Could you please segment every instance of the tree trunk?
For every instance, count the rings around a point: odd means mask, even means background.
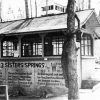
[[[68,0],[67,11],[67,31],[65,35],[66,35],[65,41],[64,42],[62,56],[61,61],[62,65],[63,73],[65,80],[65,84],[68,89],[68,100],[78,100],[79,98],[79,93],[78,82],[77,67],[77,50],[75,42],[75,33],[74,35],[75,29],[75,17],[74,6],[75,0]]]
[[[65,80],[66,87],[68,88],[68,100],[78,100],[79,96],[78,82],[77,67],[77,54],[75,40],[74,35],[70,35],[72,36],[67,36],[67,39],[64,43],[62,57],[62,64],[63,72]]]

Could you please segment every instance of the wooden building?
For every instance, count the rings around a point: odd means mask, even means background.
[[[64,79],[62,74],[61,61],[62,48],[64,41],[64,33],[67,27],[67,14],[56,14],[56,15],[41,17],[25,19],[18,20],[14,21],[2,22],[0,24],[0,79],[2,80],[2,84],[8,84],[9,88],[9,89],[19,84],[21,87],[25,88],[28,93],[32,92],[36,87],[42,86],[61,87],[65,87]],[[97,33],[96,35],[95,28],[99,26],[100,26],[100,25],[96,17],[95,13],[93,9],[89,10],[87,10],[76,12],[80,20],[81,29],[82,33],[81,38],[81,43],[80,41],[76,41],[76,43],[79,48],[77,55],[77,66],[79,81],[79,85],[81,88],[81,81],[90,77],[91,77],[93,71],[95,66],[94,52],[94,45],[95,39],[99,38]],[[75,28],[77,28],[77,23],[76,21]]]

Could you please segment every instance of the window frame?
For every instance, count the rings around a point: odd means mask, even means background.
[[[17,46],[18,42],[18,39],[16,37],[12,37],[11,35],[11,37],[9,36],[4,38],[3,38],[1,42],[1,57],[15,57],[14,54],[15,56],[14,52],[17,51],[17,48],[18,44]],[[5,46],[4,44],[5,42]],[[5,52],[5,56],[4,54]],[[11,55],[10,56],[10,54],[11,54]]]
[[[92,39],[91,35],[87,34],[83,34],[82,38],[81,39],[81,55],[84,56],[93,56],[93,37]]]
[[[44,51],[44,56],[61,56],[62,53],[59,53],[63,51],[59,49],[63,49],[64,38],[64,34],[56,35],[59,33],[55,33],[57,34],[55,35],[51,33],[52,34],[47,35],[44,40]],[[48,39],[49,37],[50,44],[49,42],[48,44],[46,39]],[[45,45],[46,46],[45,42],[46,44],[47,42],[47,50],[45,50],[46,49]],[[46,51],[50,51],[51,52],[47,52],[50,54],[46,54]],[[56,50],[56,54],[55,52]],[[60,41],[61,40],[63,41]],[[62,45],[59,45],[60,44]],[[60,46],[61,46],[61,47],[60,48]],[[50,49],[49,50],[49,48],[50,48]]]
[[[43,49],[42,49],[42,38],[39,35],[33,35],[33,36],[27,39],[27,36],[26,37],[23,37],[22,42],[21,42],[21,55],[22,57],[42,57],[42,51]],[[27,48],[25,52],[25,49],[26,48],[25,45],[27,46]],[[41,44],[40,46],[41,46],[41,48],[39,47],[39,44]],[[37,38],[39,36],[39,38]],[[39,54],[41,52],[41,54]],[[39,52],[40,49],[40,52]],[[34,48],[36,48],[34,49]],[[34,36],[35,36],[35,37]],[[39,40],[40,40],[40,41]],[[41,42],[40,41],[41,41]],[[27,45],[26,44],[27,44]],[[30,50],[30,51],[29,51]],[[35,51],[34,50],[35,50]],[[33,54],[34,53],[34,54]]]

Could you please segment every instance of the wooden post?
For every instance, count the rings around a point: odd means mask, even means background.
[[[8,91],[8,86],[6,85],[0,85],[0,100],[9,100]]]
[[[0,59],[2,55],[1,54],[2,50],[1,49],[2,48],[1,45],[2,47],[1,41],[1,37],[0,39]]]
[[[19,52],[18,51],[19,55],[19,59],[21,56],[21,42],[22,36],[19,35],[18,38],[18,46],[19,46],[18,50]]]
[[[44,57],[44,36],[45,38],[46,34],[41,34],[40,36],[42,39],[42,57]]]
[[[9,100],[8,91],[8,85],[6,85],[6,100]]]

